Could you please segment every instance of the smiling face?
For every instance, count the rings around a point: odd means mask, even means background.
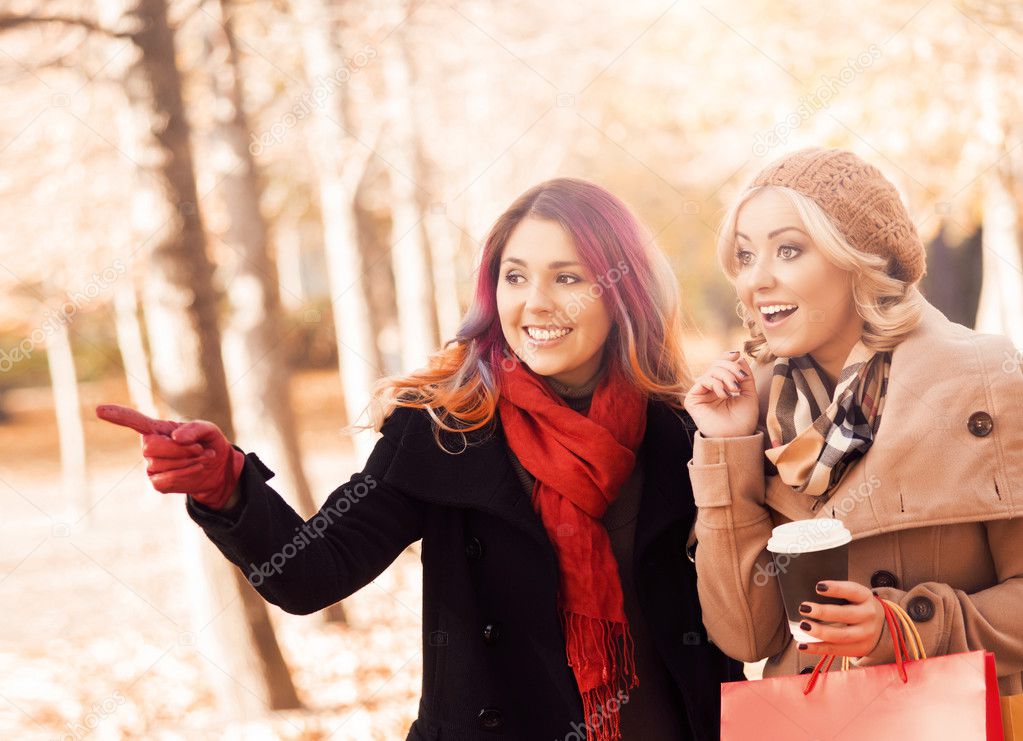
[[[612,326],[611,318],[596,288],[595,278],[583,263],[569,234],[557,222],[527,217],[514,229],[502,253],[496,293],[498,312],[505,340],[517,357],[536,373],[572,387],[582,386],[599,371],[605,342]]]
[[[784,195],[769,188],[755,194],[741,207],[736,220],[736,257],[739,267],[735,282],[739,298],[761,327],[771,352],[780,358],[810,354],[833,380],[838,376],[851,349],[863,334],[863,322],[855,310],[851,273],[833,264],[810,237],[796,209]]]

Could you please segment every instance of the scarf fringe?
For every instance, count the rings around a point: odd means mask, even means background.
[[[587,741],[619,741],[621,735],[619,710],[629,699],[628,691],[640,684],[635,671],[634,645],[627,623],[595,618],[566,611],[562,615],[568,662],[576,677],[582,699]]]

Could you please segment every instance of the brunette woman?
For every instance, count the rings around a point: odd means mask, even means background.
[[[242,454],[210,422],[189,422],[166,434],[147,434],[144,448],[153,485],[160,491],[189,493],[188,513],[267,600],[292,613],[312,613],[355,592],[380,574],[409,544],[421,539],[424,574],[422,700],[409,739],[620,739],[643,741],[718,738],[719,682],[741,677],[741,667],[708,642],[702,625],[694,567],[683,551],[696,512],[688,482],[678,476],[677,462],[691,457],[692,421],[681,408],[689,379],[680,343],[678,290],[666,261],[623,203],[605,190],[583,181],[559,178],[528,190],[498,219],[486,241],[472,305],[456,337],[419,372],[382,382],[377,392],[382,435],[362,471],[332,493],[317,516],[305,523],[266,482],[274,474],[252,453]]]

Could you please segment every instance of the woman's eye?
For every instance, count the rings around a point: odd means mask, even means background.
[[[736,258],[741,265],[748,265],[752,262],[753,256],[751,252],[744,250],[738,250],[735,254]]]
[[[514,272],[510,272],[505,275],[505,281],[510,284],[515,285],[519,284],[518,278],[524,278],[518,273]]]
[[[778,255],[783,259],[791,259],[797,256],[801,253],[801,249],[792,245],[782,245],[778,251]]]
[[[567,284],[572,284],[580,282],[582,279],[576,275],[563,273],[558,275],[557,282],[563,282]],[[562,279],[568,279],[563,281]]]

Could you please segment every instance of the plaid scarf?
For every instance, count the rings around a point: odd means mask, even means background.
[[[766,422],[771,446],[765,453],[784,482],[796,490],[815,497],[814,509],[823,504],[849,467],[866,453],[872,443],[881,419],[890,371],[891,352],[877,353],[867,348],[861,341],[853,347],[834,389],[830,389],[824,373],[809,355],[777,359],[773,369]]]

